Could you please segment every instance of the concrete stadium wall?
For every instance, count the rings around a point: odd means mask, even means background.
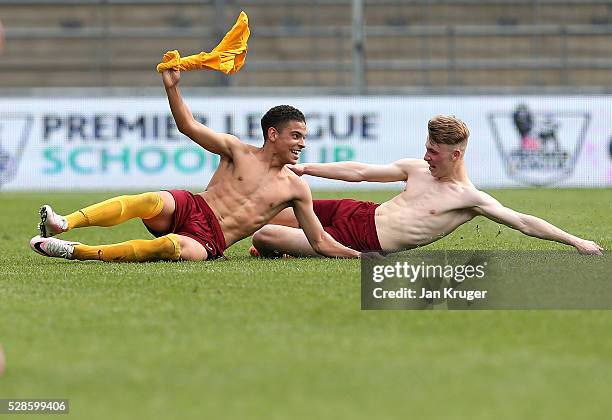
[[[207,72],[197,72],[182,81],[183,86],[204,87],[228,85],[236,89],[259,87],[323,87],[347,91],[352,87],[354,46],[351,35],[351,1],[191,1],[171,2],[149,1],[30,0],[26,1],[0,0],[0,16],[6,27],[6,43],[0,63],[0,89],[60,87],[148,87],[159,85],[159,75],[153,70],[165,51],[179,49],[184,56],[213,48],[244,7],[248,14],[252,31],[246,68],[230,78]],[[368,94],[379,88],[408,87],[426,89],[429,93],[440,94],[440,88],[478,87],[493,90],[500,85],[518,92],[521,87],[587,87],[601,93],[608,93],[612,84],[612,3],[602,0],[566,1],[456,0],[422,1],[365,1],[364,77]]]
[[[466,160],[471,179],[479,187],[555,186],[560,187],[612,187],[612,96],[479,96],[427,97],[375,96],[371,97],[309,97],[219,98],[187,97],[186,101],[196,117],[217,131],[234,133],[249,144],[262,145],[262,137],[259,120],[264,111],[276,104],[288,103],[298,107],[307,115],[309,136],[301,161],[324,162],[351,160],[382,164],[407,157],[422,158],[427,131],[427,121],[436,114],[453,114],[465,121],[472,130]],[[183,187],[196,190],[204,189],[218,163],[218,156],[208,153],[178,133],[164,97],[53,98],[0,98],[0,188],[4,191],[35,190],[90,190],[127,189],[142,190]],[[386,188],[388,184],[355,184],[307,177],[312,188]],[[512,115],[522,103],[531,117],[531,129],[521,135]]]

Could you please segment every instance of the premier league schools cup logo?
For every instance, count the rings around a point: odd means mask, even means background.
[[[519,104],[512,113],[504,112],[494,112],[489,114],[488,119],[499,151],[505,164],[505,169],[509,177],[527,185],[540,186],[549,185],[560,181],[570,176],[575,166],[590,120],[590,114],[583,112],[562,111],[558,112],[533,112],[527,105]]]
[[[0,189],[6,184],[10,182],[15,176],[29,137],[33,123],[33,118],[30,114],[2,113],[0,116]]]

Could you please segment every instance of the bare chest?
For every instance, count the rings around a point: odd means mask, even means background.
[[[270,170],[256,161],[246,160],[233,167],[227,167],[223,177],[223,188],[226,198],[233,197],[238,203],[238,207],[245,207],[265,213],[267,209],[286,208],[286,203],[292,199],[293,195],[291,183],[287,175],[278,170]]]
[[[430,243],[446,235],[473,217],[471,211],[465,207],[463,200],[458,192],[439,188],[435,185],[431,185],[427,188],[417,188],[413,185],[389,202],[382,205],[380,215],[377,210],[377,227],[379,227],[379,238],[388,248],[401,248]]]
[[[449,213],[465,211],[468,204],[465,195],[464,189],[456,186],[440,185],[433,183],[425,183],[420,185],[408,185],[405,191],[395,198],[396,204],[405,209],[409,209],[423,216],[441,216]]]

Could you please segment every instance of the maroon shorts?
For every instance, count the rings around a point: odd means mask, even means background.
[[[223,256],[223,252],[226,248],[225,238],[217,219],[211,208],[201,196],[185,190],[168,190],[172,195],[175,201],[175,208],[172,225],[170,231],[164,234],[157,233],[147,228],[154,236],[161,236],[169,233],[173,233],[186,236],[196,240],[206,249],[208,255],[207,260],[216,259]]]
[[[348,199],[340,200],[313,200],[313,208],[315,213],[326,231],[337,241],[346,246],[358,251],[380,251],[381,249],[376,230],[375,221],[375,211],[379,204]]]

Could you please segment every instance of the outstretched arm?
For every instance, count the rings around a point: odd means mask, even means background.
[[[238,138],[232,135],[223,133],[218,133],[202,124],[196,120],[182,98],[178,86],[180,78],[180,72],[176,70],[165,70],[162,74],[164,84],[170,106],[171,111],[176,123],[178,130],[190,138],[200,146],[213,153],[227,156],[231,158],[236,148],[244,145]]]
[[[577,249],[579,253],[587,255],[591,254],[602,255],[602,249],[597,243],[574,236],[562,230],[542,219],[531,215],[520,213],[505,207],[492,197],[487,194],[482,192],[478,192],[477,205],[474,207],[476,212],[490,219],[501,223],[505,225],[518,230],[526,235],[543,239],[554,241],[573,246]]]
[[[293,202],[295,215],[309,242],[313,249],[319,254],[329,257],[358,258],[360,253],[339,243],[335,240],[324,230],[313,209],[310,189],[305,181],[296,178],[295,183],[296,197]]]
[[[355,182],[367,181],[374,182],[383,182],[406,181],[411,170],[416,167],[423,165],[423,161],[416,159],[403,159],[387,165],[375,165],[349,161],[343,162],[316,164],[318,163],[310,163],[291,166],[289,168],[299,175],[309,175],[326,178]]]

